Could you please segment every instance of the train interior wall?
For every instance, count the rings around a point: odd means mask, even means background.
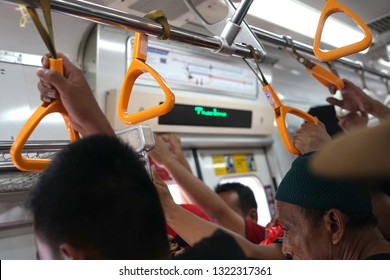
[[[178,99],[189,103],[194,100],[227,104],[241,104],[262,110],[261,116],[264,120],[264,131],[243,133],[226,129],[218,130],[200,127],[190,129],[195,134],[220,140],[234,136],[236,141],[228,147],[209,146],[202,147],[194,142],[186,148],[186,154],[193,170],[197,174],[212,188],[219,182],[244,177],[253,177],[258,180],[259,204],[266,205],[262,225],[266,224],[274,210],[272,203],[273,194],[278,183],[289,168],[294,156],[285,151],[273,122],[273,113],[259,87],[253,97],[243,98],[238,94],[229,95],[210,93],[204,90],[189,90],[184,87],[175,91]],[[0,14],[1,22],[0,33],[7,38],[0,43],[0,141],[5,142],[13,140],[24,123],[40,102],[35,71],[40,65],[40,57],[47,52],[31,21],[23,28],[19,26],[20,16],[13,5],[0,3]],[[107,112],[107,93],[120,90],[131,55],[128,50],[128,40],[134,35],[130,31],[96,24],[80,19],[60,14],[54,14],[55,39],[58,50],[65,53],[69,58],[83,69],[101,108]],[[326,104],[325,99],[329,94],[327,89],[314,80],[297,62],[282,50],[267,46],[267,51],[273,62],[262,66],[284,103],[306,111],[311,107]],[[26,193],[17,194],[9,193],[3,186],[7,184],[7,174],[0,172],[0,179],[2,190],[0,197],[0,259],[35,259],[35,248],[31,224],[23,209],[23,203]],[[69,140],[61,116],[55,115],[46,118],[32,135],[30,140]],[[217,170],[215,160],[230,157],[239,162],[245,162],[246,166],[238,170]],[[367,83],[378,98],[383,100],[386,94],[384,85],[378,78],[367,75]],[[193,134],[176,127],[162,127],[152,122],[153,130],[159,132],[177,132],[186,136]],[[271,138],[271,142],[245,147],[242,143],[248,137]],[[340,75],[360,84],[358,75],[351,70],[340,67]],[[160,94],[154,86],[139,85],[134,88],[135,94],[143,91]],[[289,130],[293,133],[300,125],[300,120],[288,119]],[[210,56],[210,52],[189,46],[184,46],[190,50]],[[0,161],[10,160],[3,152]],[[237,58],[231,58],[232,63],[239,63]],[[199,161],[197,167],[194,157],[195,153]],[[251,158],[255,164],[249,163]]]

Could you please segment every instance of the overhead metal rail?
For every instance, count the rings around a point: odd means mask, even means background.
[[[158,37],[164,31],[161,25],[148,19],[139,17],[120,11],[88,2],[84,1],[69,0],[65,1],[61,0],[54,0],[50,2],[52,10],[64,14],[84,19],[106,25],[113,26],[134,31],[143,32],[150,36]],[[172,27],[169,39],[175,41],[200,47],[213,51],[218,51],[221,47],[221,42],[215,37],[193,32],[180,28]],[[262,29],[251,26],[252,30],[259,39],[264,42],[281,47],[286,47],[287,43],[283,35],[275,34]],[[342,58],[335,61],[356,70],[363,70],[368,73],[378,76],[382,78],[389,79],[390,75],[387,71],[381,71],[374,68],[366,67],[362,68],[363,63],[360,61],[356,61],[346,58]],[[234,56],[246,58],[252,58],[249,50],[243,45],[239,44],[235,44]],[[296,41],[292,41],[296,50],[301,51],[314,56],[312,47],[306,44]],[[15,0],[0,0],[0,2],[5,2],[15,4],[23,4],[19,1]],[[38,5],[38,1],[31,0],[30,3]]]
[[[381,71],[377,69],[365,66],[363,67],[364,64],[360,61],[353,60],[348,58],[341,58],[334,61],[355,70],[364,70],[364,72],[379,76],[386,79],[390,79],[390,73],[386,71]],[[262,41],[280,47],[289,47],[289,46],[284,35],[280,35],[255,27],[251,26],[252,30],[257,37]],[[295,49],[296,50],[310,55],[314,58],[316,58],[313,52],[313,47],[309,45],[293,40],[292,43]]]

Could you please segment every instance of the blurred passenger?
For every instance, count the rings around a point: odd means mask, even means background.
[[[158,194],[143,165],[136,155],[128,145],[120,142],[116,137],[96,136],[91,136],[71,144],[56,155],[52,162],[39,178],[37,183],[32,190],[27,201],[27,208],[31,211],[34,225],[38,255],[39,259],[166,259],[170,257],[166,229],[166,225]]]
[[[178,141],[170,141],[168,146],[161,136],[156,136],[155,139],[156,143],[155,148],[149,153],[154,161],[161,166],[165,167],[175,181],[185,192],[188,198],[194,203],[201,207],[209,216],[212,220],[214,222],[245,237],[252,242],[258,244],[265,238],[265,228],[257,224],[257,223],[247,219],[241,214],[237,213],[231,206],[222,199],[221,196],[214,192],[198,178],[188,171],[188,169],[182,165],[177,155],[172,152],[169,148],[170,145],[172,147],[181,142]],[[173,139],[178,136],[170,135],[168,139]],[[171,149],[177,150],[180,149],[176,147]]]
[[[372,100],[365,96],[357,87],[353,86],[354,91],[350,95],[353,97],[352,103],[356,103],[354,99],[365,100],[365,104],[359,105],[359,110],[366,110],[366,112],[378,117],[382,122],[375,127],[369,128],[358,128],[344,136],[340,136],[322,149],[314,162],[314,168],[325,175],[339,176],[357,178],[390,178],[390,148],[388,144],[388,140],[390,136],[390,109],[376,100]],[[347,108],[354,107],[345,100],[342,102]],[[326,166],[321,164],[321,160],[330,163]],[[352,94],[355,91],[356,96]]]

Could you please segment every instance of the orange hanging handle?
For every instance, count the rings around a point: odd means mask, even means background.
[[[314,117],[307,113],[299,109],[292,107],[283,105],[277,95],[271,84],[266,84],[262,89],[266,96],[271,106],[273,107],[276,121],[278,130],[282,141],[284,145],[288,152],[292,154],[300,154],[300,151],[294,146],[292,142],[286,126],[286,122],[285,119],[287,114],[291,114],[301,118],[308,122],[318,124],[318,120]]]
[[[135,36],[133,54],[133,59],[127,71],[121,90],[119,98],[118,111],[119,117],[124,123],[132,125],[150,119],[166,114],[172,109],[175,103],[175,97],[172,91],[164,79],[151,67],[145,62],[147,57],[148,39],[147,35],[137,32],[136,31]],[[137,78],[144,73],[150,73],[157,82],[165,94],[165,99],[163,103],[132,114],[128,114],[128,106],[133,86]]]
[[[40,122],[46,115],[57,112],[61,114],[64,119],[71,141],[75,141],[80,138],[78,132],[74,130],[69,121],[68,114],[59,98],[50,103],[43,102],[35,111],[24,125],[19,133],[16,137],[12,146],[11,145],[10,154],[13,162],[17,168],[23,171],[42,171],[48,166],[51,161],[50,159],[28,158],[24,158],[22,155],[22,151],[29,137]],[[63,75],[62,59],[56,59],[50,58],[50,68],[59,72]]]
[[[311,69],[307,68],[305,69],[316,79],[322,84],[326,87],[329,87],[330,84],[334,84],[338,89],[340,89],[344,88],[344,82],[336,75],[324,67],[317,63],[312,61],[311,63],[315,64],[313,65],[315,66]]]
[[[323,85],[328,88],[330,84],[334,85],[339,89],[344,88],[344,82],[339,78],[337,74],[330,71],[324,67],[301,54],[296,51],[292,38],[284,35],[287,45],[291,46],[291,51],[287,50],[287,52],[291,54],[299,63],[303,65],[310,74]]]
[[[334,0],[327,0],[325,5],[320,16],[315,35],[313,45],[313,51],[317,58],[324,62],[331,61],[356,53],[365,49],[369,47],[372,41],[372,35],[370,30],[366,24],[352,11],[342,4]],[[342,12],[346,14],[354,20],[360,27],[364,31],[364,36],[362,40],[349,45],[328,51],[322,51],[320,48],[321,38],[326,19],[332,14],[338,12]]]

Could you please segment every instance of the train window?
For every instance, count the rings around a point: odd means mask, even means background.
[[[270,190],[268,186],[264,186],[261,182],[258,177],[249,175],[251,176],[241,176],[224,178],[219,181],[219,184],[237,182],[247,186],[254,192],[255,197],[258,207],[258,224],[265,226],[267,225],[271,218],[271,213],[273,214],[274,210],[273,195],[269,192]]]

